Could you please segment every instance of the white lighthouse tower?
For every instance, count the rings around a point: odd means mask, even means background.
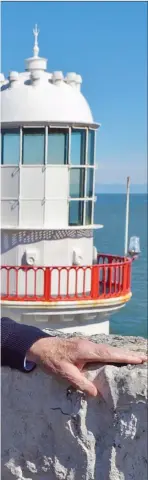
[[[109,331],[109,314],[124,305],[131,297],[130,283],[131,263],[130,258],[108,255],[98,255],[93,242],[93,231],[103,227],[94,223],[95,187],[95,158],[96,132],[99,126],[94,120],[88,104],[81,92],[81,75],[71,72],[64,76],[60,70],[52,73],[47,71],[47,60],[39,56],[37,25],[34,30],[34,41],[33,56],[25,61],[26,69],[22,74],[12,70],[7,80],[1,74],[1,106],[2,132],[1,147],[1,218],[2,227],[1,254],[1,302],[2,314],[23,322],[71,332],[75,331],[89,334]]]

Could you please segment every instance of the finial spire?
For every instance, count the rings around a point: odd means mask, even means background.
[[[38,30],[37,25],[36,23],[34,30],[33,28],[34,40],[34,46],[33,50],[34,54],[34,57],[38,57],[39,49],[38,45],[38,41],[39,29]]]

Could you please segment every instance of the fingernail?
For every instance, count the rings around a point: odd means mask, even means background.
[[[91,393],[95,398],[97,396],[98,392],[96,388],[96,387],[93,386],[92,390],[91,388],[92,393]]]

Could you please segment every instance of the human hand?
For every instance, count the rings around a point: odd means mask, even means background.
[[[143,363],[147,361],[147,355],[137,352],[127,352],[123,349],[112,347],[106,344],[97,344],[86,339],[75,338],[65,339],[56,337],[46,337],[38,340],[31,346],[27,353],[26,358],[29,361],[35,362],[39,366],[48,374],[51,372],[61,376],[67,380],[70,384],[83,391],[93,396],[97,396],[97,389],[95,385],[86,378],[82,370],[87,363],[96,363],[139,364]]]

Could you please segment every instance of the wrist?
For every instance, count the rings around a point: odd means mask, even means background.
[[[33,353],[32,352],[30,347],[29,349],[26,353],[26,357],[25,358],[27,362],[35,362],[35,358]]]
[[[43,339],[42,338],[38,340],[33,343],[27,351],[26,354],[26,361],[30,362],[34,362],[37,363],[37,355],[38,351],[40,348],[40,344]]]
[[[33,362],[37,364],[39,363],[41,358],[44,351],[44,348],[45,342],[47,339],[47,337],[42,337],[38,339],[29,347],[29,348],[26,353],[26,360],[30,362]],[[51,341],[52,340],[52,336],[51,339],[48,335],[48,342],[50,338]]]

